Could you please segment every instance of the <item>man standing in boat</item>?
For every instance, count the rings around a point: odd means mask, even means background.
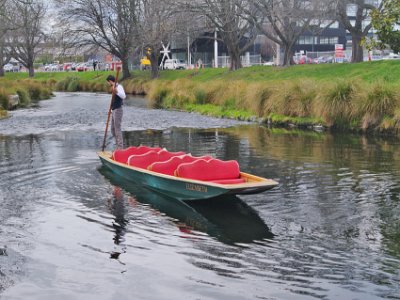
[[[123,101],[126,97],[126,95],[123,86],[117,83],[113,75],[109,75],[106,80],[112,88],[113,93],[115,89],[115,97],[111,107],[112,114],[111,125],[111,132],[116,142],[116,149],[123,149],[123,140],[121,127],[123,114],[123,108],[122,110]]]

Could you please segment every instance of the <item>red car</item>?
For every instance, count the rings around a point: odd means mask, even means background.
[[[85,63],[81,63],[83,64],[78,64],[80,65],[76,66],[76,71],[80,72],[85,71],[89,70],[88,69],[88,68]]]
[[[314,63],[313,59],[306,56],[302,56],[297,60],[297,64],[310,64]]]

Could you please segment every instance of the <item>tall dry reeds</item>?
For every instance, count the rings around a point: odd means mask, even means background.
[[[8,96],[9,94],[4,88],[0,88],[0,109],[7,110],[9,106],[9,100]]]
[[[362,123],[361,128],[364,130],[370,129],[369,128],[382,125],[382,129],[387,129],[395,124],[388,120],[392,120],[395,115],[396,108],[399,108],[399,94],[395,91],[394,87],[389,85],[388,83],[379,82],[372,85],[367,91],[366,96],[363,100],[360,105],[360,109],[362,113]]]
[[[349,126],[354,118],[357,116],[355,106],[355,96],[356,92],[359,88],[356,82],[354,82],[341,80],[333,84],[326,84],[326,88],[324,88],[318,96],[318,100],[316,106],[316,111],[326,122],[327,126],[341,128]]]

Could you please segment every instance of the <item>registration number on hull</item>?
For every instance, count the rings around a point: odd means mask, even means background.
[[[186,190],[201,192],[203,193],[207,193],[207,188],[206,186],[190,183],[186,183]]]

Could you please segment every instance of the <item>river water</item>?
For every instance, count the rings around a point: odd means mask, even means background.
[[[0,121],[0,299],[297,299],[400,299],[400,148],[398,139],[368,137],[348,134],[332,134],[309,131],[271,129],[236,121],[211,118],[183,112],[146,109],[145,99],[132,98],[125,104],[123,125],[125,144],[162,146],[172,151],[182,150],[197,155],[210,154],[218,158],[238,160],[242,170],[279,181],[277,188],[261,194],[185,203],[164,197],[116,176],[102,167],[96,153],[101,147],[110,95],[61,93],[51,100],[43,101],[35,108],[15,111],[10,118]],[[109,138],[108,149],[113,148],[113,141]]]

